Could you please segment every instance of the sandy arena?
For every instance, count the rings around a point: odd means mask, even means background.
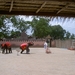
[[[50,48],[50,49],[52,53],[50,54],[46,54],[44,48],[29,48],[31,49],[30,54],[25,54],[25,52],[22,54],[16,52],[21,49],[17,48],[13,48],[13,53],[11,54],[4,54],[0,53],[0,75],[75,75],[75,51],[67,50],[68,49],[56,48]]]

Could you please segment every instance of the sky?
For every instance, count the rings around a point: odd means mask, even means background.
[[[55,19],[51,21],[50,20],[50,25],[61,25],[61,27],[67,31],[68,31],[72,34],[75,34],[75,19],[71,19],[73,18],[69,19],[64,19],[66,20],[60,19],[62,20],[58,19]],[[28,21],[32,21],[32,16],[27,17],[23,16],[19,16],[22,18],[26,20],[26,21],[30,20]],[[31,35],[32,34],[30,28],[27,32],[28,35]]]
[[[53,25],[61,25],[61,27],[67,31],[69,31],[72,35],[72,33],[75,34],[75,19],[72,19],[68,20],[63,21],[65,22],[56,20],[50,22],[52,26]]]

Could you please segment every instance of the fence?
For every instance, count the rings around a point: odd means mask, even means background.
[[[70,40],[56,40],[55,39],[56,47],[61,48],[70,48],[72,45],[72,39],[68,39]]]
[[[70,48],[72,46],[75,46],[75,44],[74,42],[72,43],[73,40],[52,40],[51,43],[51,47],[64,48]],[[32,47],[43,47],[45,40],[32,40],[33,43],[34,41],[34,46]],[[30,42],[28,41],[23,40],[25,41],[17,41],[19,40],[11,41],[12,40],[8,41],[11,42],[12,46],[15,47],[19,47],[20,45],[21,44],[25,42]],[[0,41],[0,45],[1,44],[5,42],[7,41]],[[74,44],[74,45],[73,45],[73,44]]]
[[[26,43],[30,41],[24,41],[26,40],[22,41],[8,41],[9,42],[12,44],[12,47],[18,47],[23,43],[25,42]],[[45,41],[41,40],[43,41],[37,40],[35,41],[31,41],[34,43],[33,47],[43,47]],[[5,42],[7,41],[4,41],[0,41],[0,45],[1,44]]]

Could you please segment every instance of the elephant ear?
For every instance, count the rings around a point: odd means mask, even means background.
[[[29,46],[33,46],[35,44],[33,42],[29,42],[28,44]]]
[[[4,48],[4,44],[2,44],[0,45],[2,50]]]

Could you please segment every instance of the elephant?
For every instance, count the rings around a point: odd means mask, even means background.
[[[10,42],[6,42],[1,44],[2,53],[4,54],[4,53],[8,54],[8,50],[10,54],[11,53],[12,53],[11,45]],[[5,51],[6,51],[7,52],[5,52]]]
[[[27,42],[29,43],[24,43],[20,45],[21,53],[22,54],[24,50],[26,50],[26,54],[29,54],[30,50],[29,47],[34,45],[34,43],[32,42]]]

